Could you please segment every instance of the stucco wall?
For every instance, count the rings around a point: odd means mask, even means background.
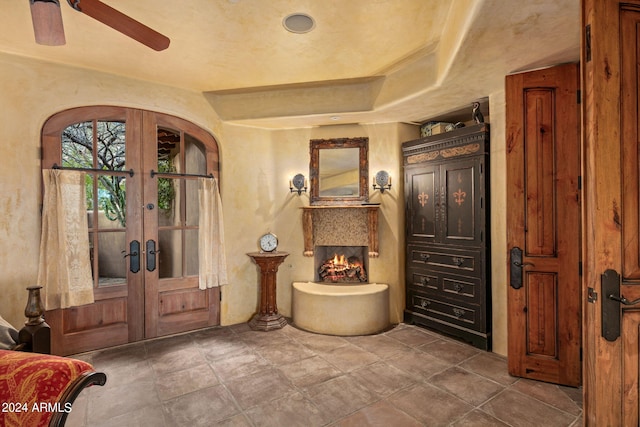
[[[0,121],[2,153],[0,157],[0,245],[0,314],[15,325],[22,325],[27,286],[36,282],[40,234],[40,130],[46,119],[58,111],[84,105],[118,105],[157,111],[178,116],[196,123],[214,135],[219,142],[221,153],[221,183],[230,284],[222,289],[221,324],[226,325],[247,321],[255,312],[258,304],[258,270],[245,253],[257,250],[257,238],[268,230],[279,236],[280,250],[291,253],[278,272],[278,308],[287,316],[291,314],[291,283],[313,279],[313,259],[304,257],[300,206],[308,205],[308,196],[289,193],[288,180],[297,173],[309,174],[309,139],[365,136],[369,138],[369,176],[384,168],[393,178],[393,189],[382,194],[369,188],[371,201],[381,203],[379,220],[380,258],[370,260],[370,280],[391,285],[391,322],[401,322],[404,303],[404,211],[400,143],[418,137],[416,126],[393,124],[350,125],[273,131],[221,123],[211,106],[200,94],[93,71],[82,70],[0,54],[1,110]],[[504,234],[503,189],[491,195],[492,210],[494,329],[494,351],[506,355],[506,317],[504,255],[501,245]],[[492,141],[492,185],[500,187],[504,169],[504,130],[504,94],[500,92],[491,97]]]
[[[369,188],[371,202],[380,203],[379,222],[380,257],[369,260],[369,281],[390,284],[391,322],[402,322],[402,310],[404,306],[403,263],[403,205],[401,193],[401,142],[418,136],[415,126],[395,124],[333,126],[288,130],[270,131],[227,125],[223,126],[222,138],[230,143],[224,147],[222,160],[223,192],[225,217],[228,267],[234,282],[223,290],[223,324],[232,324],[247,321],[257,309],[258,270],[245,253],[257,250],[257,238],[269,230],[278,236],[280,250],[290,254],[278,271],[277,303],[280,313],[291,316],[292,282],[314,280],[313,258],[303,256],[302,214],[300,207],[309,205],[308,194],[289,193],[288,183],[292,176],[300,172],[309,177],[309,140],[318,138],[369,137],[369,175],[383,169],[389,172],[395,184],[391,190],[382,194]]]

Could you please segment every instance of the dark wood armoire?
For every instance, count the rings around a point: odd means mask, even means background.
[[[491,314],[489,225],[489,125],[483,123],[420,139],[403,143],[406,214],[406,299],[405,320],[464,340],[479,348],[491,350]]]

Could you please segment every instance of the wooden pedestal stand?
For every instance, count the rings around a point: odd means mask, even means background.
[[[261,272],[260,286],[261,284],[260,305],[259,312],[250,320],[249,324],[252,329],[267,331],[284,327],[287,323],[286,319],[282,315],[278,313],[276,299],[276,275],[279,266],[289,254],[284,252],[274,252],[272,253],[262,252],[247,253],[259,267]]]

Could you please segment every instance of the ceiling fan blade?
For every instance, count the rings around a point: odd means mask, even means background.
[[[35,39],[36,43],[43,45],[54,46],[65,45],[65,37],[59,0],[30,0],[30,6],[34,31]]]
[[[68,0],[69,4],[75,9],[93,18],[143,44],[157,51],[161,51],[169,47],[170,42],[169,38],[152,29],[115,9],[98,0]]]

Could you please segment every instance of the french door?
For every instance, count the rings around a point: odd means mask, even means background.
[[[43,129],[43,168],[59,167],[85,170],[90,244],[95,303],[82,306],[48,311],[45,317],[52,328],[52,353],[65,355],[219,324],[219,288],[200,290],[198,286],[198,176],[218,175],[218,153],[216,140],[209,134],[191,123],[175,117],[148,111],[115,107],[86,107],[62,112],[49,119]]]

